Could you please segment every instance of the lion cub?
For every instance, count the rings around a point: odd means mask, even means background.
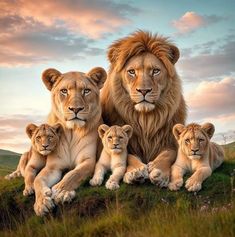
[[[99,135],[102,140],[103,145],[103,149],[100,157],[97,163],[95,168],[95,172],[93,177],[90,181],[90,185],[94,186],[101,185],[103,181],[105,173],[109,170],[111,170],[112,174],[109,178],[105,185],[107,189],[114,190],[119,188],[119,182],[123,177],[126,171],[127,161],[127,155],[128,157],[127,148],[128,142],[132,134],[133,130],[131,126],[125,125],[121,127],[116,125],[110,127],[104,124],[99,126],[98,131]]]
[[[185,126],[181,124],[176,124],[173,128],[173,133],[179,145],[177,158],[171,169],[171,181],[168,186],[170,190],[179,190],[183,183],[183,177],[186,172],[193,172],[192,176],[187,180],[185,186],[188,191],[192,192],[199,191],[202,186],[202,182],[212,174],[212,171],[219,167],[223,163],[224,159],[224,152],[221,146],[210,141],[214,133],[215,129],[213,124],[208,123],[201,125],[194,123]]]
[[[28,136],[31,140],[31,147],[29,151],[22,154],[18,165],[16,171],[4,177],[7,179],[11,179],[22,176],[24,177],[25,184],[25,188],[22,195],[28,196],[34,193],[34,187],[33,185],[35,177],[40,170],[45,166],[46,162],[47,155],[53,152],[56,148],[59,142],[60,136],[62,129],[62,125],[58,124],[51,126],[47,124],[43,124],[37,127],[35,124],[29,124],[26,128],[26,132]]]

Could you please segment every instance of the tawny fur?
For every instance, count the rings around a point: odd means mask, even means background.
[[[51,93],[52,108],[48,118],[49,125],[59,122],[63,125],[64,132],[61,137],[59,146],[55,153],[48,156],[48,161],[45,167],[36,178],[34,183],[35,187],[36,200],[34,208],[37,215],[44,215],[54,206],[54,202],[70,202],[75,195],[75,189],[79,186],[81,182],[93,173],[96,160],[98,134],[97,130],[101,122],[101,108],[99,96],[99,91],[103,84],[106,78],[106,71],[102,68],[95,68],[85,74],[81,72],[70,72],[63,74],[54,69],[49,69],[44,72],[42,78],[44,83]],[[64,170],[71,170],[65,174],[61,181],[62,174]],[[52,191],[50,188],[53,186]]]
[[[26,132],[28,136],[31,140],[31,147],[29,151],[22,154],[18,165],[16,171],[15,171],[4,178],[9,179],[14,179],[12,178],[23,176],[25,183],[25,187],[23,193],[24,197],[30,195],[34,193],[34,180],[39,171],[44,167],[46,163],[47,155],[53,153],[56,149],[59,142],[60,137],[62,130],[61,124],[58,124],[51,126],[47,124],[43,124],[37,127],[35,124],[29,124],[26,128]]]
[[[193,192],[198,191],[201,189],[203,181],[210,176],[212,172],[222,164],[224,160],[224,153],[223,148],[219,145],[210,141],[211,137],[213,136],[214,130],[214,125],[210,123],[200,125],[193,123],[186,126],[179,124],[175,125],[173,129],[174,136],[178,142],[179,146],[177,158],[171,169],[171,181],[168,186],[170,190],[178,190],[183,184],[183,177],[185,173],[192,173],[192,175],[186,182],[185,186],[187,190]]]
[[[118,189],[120,180],[122,179],[126,171],[128,153],[127,152],[127,146],[133,130],[131,126],[127,125],[120,127],[115,125],[110,127],[104,124],[99,127],[98,131],[104,147],[95,168],[95,172],[93,177],[90,181],[90,184],[93,186],[101,185],[103,181],[105,173],[110,170],[112,171],[112,175],[109,178],[106,183],[106,188],[112,190]]]
[[[128,124],[133,127],[133,135],[129,143],[128,149],[130,153],[139,157],[143,163],[147,164],[152,161],[149,165],[150,178],[153,183],[166,184],[169,177],[170,168],[171,164],[175,161],[177,145],[171,132],[173,127],[176,123],[184,123],[186,116],[186,106],[182,95],[181,82],[175,70],[174,64],[176,63],[179,57],[179,50],[166,38],[146,32],[138,31],[133,34],[126,37],[115,42],[109,47],[108,56],[111,65],[107,80],[102,91],[101,97],[104,122],[110,125],[117,124],[119,125]],[[146,89],[153,84],[153,90],[156,86],[156,94],[159,87],[156,79],[154,85],[147,71],[149,66],[151,66],[151,59],[153,63],[157,62],[160,66],[163,74],[161,79],[162,89],[155,102],[153,98],[154,110],[140,112],[135,109],[135,94],[138,87]],[[142,69],[137,68],[138,74],[134,80],[134,84],[126,79],[127,69],[135,66],[136,61],[131,64],[133,60],[137,59],[141,61],[141,57],[144,62],[140,65]],[[159,175],[160,179],[164,176],[165,181],[155,178],[152,171],[162,171],[163,176]],[[129,159],[127,163],[132,163]]]

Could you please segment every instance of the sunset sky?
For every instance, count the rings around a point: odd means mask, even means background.
[[[228,142],[235,139],[235,0],[182,0],[174,1],[166,0],[138,1],[76,0],[58,1],[43,0],[39,1],[27,0],[0,0],[0,138],[0,149],[7,149],[20,152],[25,151],[29,146],[29,140],[25,134],[25,126],[31,122],[38,124],[45,122],[50,108],[50,94],[41,81],[41,72],[51,66],[62,72],[72,71],[81,71],[86,72],[96,66],[101,66],[108,70],[108,62],[106,56],[107,47],[116,39],[127,35],[138,29],[146,30],[170,37],[179,48],[182,54],[176,65],[177,70],[182,80],[184,93],[188,106],[188,122],[213,122],[216,127],[215,141],[224,142],[222,134],[226,136]]]

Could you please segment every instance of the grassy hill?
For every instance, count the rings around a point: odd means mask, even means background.
[[[106,190],[104,186],[100,187],[90,187],[87,179],[77,191],[76,199],[70,204],[61,205],[54,209],[52,214],[46,217],[42,218],[35,216],[33,210],[34,196],[26,198],[21,195],[24,187],[22,178],[12,181],[8,181],[0,177],[0,236],[79,236],[83,236],[87,237],[92,236],[108,236],[143,237],[147,236],[152,237],[165,236],[178,237],[211,236],[215,237],[224,236],[235,236],[235,156],[230,150],[233,145],[224,148],[228,154],[226,161],[219,169],[214,172],[212,176],[205,181],[203,188],[199,193],[188,193],[184,188],[178,192],[171,192],[166,189],[159,189],[148,182],[142,185],[130,185],[122,184],[118,191],[112,191]]]

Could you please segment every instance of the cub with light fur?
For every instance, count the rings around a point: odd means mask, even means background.
[[[54,203],[65,202],[71,201],[75,196],[75,189],[78,188],[82,181],[93,174],[95,166],[97,149],[98,135],[97,129],[102,122],[101,113],[102,113],[100,101],[100,91],[106,79],[106,73],[104,69],[98,67],[91,69],[88,73],[78,72],[72,72],[62,73],[55,69],[48,69],[42,73],[42,79],[47,88],[51,93],[51,100],[52,108],[48,118],[48,123],[52,125],[58,123],[62,125],[64,131],[60,139],[60,141],[55,153],[48,155],[46,165],[37,176],[34,182],[36,198],[34,209],[37,215],[43,216],[54,207]],[[62,174],[66,170],[70,170],[63,177],[61,181]]]
[[[93,186],[101,185],[103,181],[105,173],[109,170],[111,170],[112,174],[109,178],[105,185],[107,189],[114,190],[119,188],[119,182],[123,177],[126,171],[127,161],[127,155],[128,157],[127,148],[128,142],[132,134],[133,130],[131,126],[127,125],[121,126],[123,127],[117,126],[112,126],[110,127],[102,123],[98,129],[99,135],[102,140],[103,146],[103,150],[95,168],[95,172],[93,177],[90,181],[90,184]]]
[[[214,125],[210,123],[206,123],[201,125],[193,123],[186,126],[180,124],[176,124],[173,129],[173,133],[179,145],[177,158],[171,169],[171,181],[168,186],[170,190],[179,190],[183,183],[183,177],[186,172],[193,172],[192,176],[187,180],[185,186],[187,190],[192,192],[199,191],[202,186],[202,182],[212,174],[212,171],[219,167],[223,163],[224,159],[224,153],[223,148],[219,145],[210,141],[213,135],[215,130]]]
[[[51,126],[47,124],[43,124],[39,126],[33,124],[29,124],[26,128],[26,132],[28,136],[31,140],[31,147],[29,151],[24,153],[21,157],[18,165],[16,171],[10,174],[5,177],[7,179],[11,179],[22,176],[24,177],[25,184],[25,188],[22,195],[28,196],[34,193],[34,181],[35,177],[40,170],[45,166],[47,157],[50,153],[54,152],[59,142],[60,137],[62,130],[61,124],[58,124]]]
[[[128,164],[127,171],[124,178],[125,182],[130,183],[137,181],[143,181],[146,177],[146,164],[148,164],[149,177],[151,182],[161,187],[167,187],[170,175],[170,168],[176,159],[177,149],[177,144],[172,133],[172,129],[175,124],[185,122],[186,114],[186,108],[184,99],[182,94],[181,81],[175,69],[175,65],[178,60],[180,55],[179,50],[168,38],[142,31],[137,31],[132,34],[118,40],[111,45],[108,50],[108,57],[110,64],[110,68],[108,77],[101,95],[104,122],[110,126],[115,124],[121,126],[125,124],[130,124],[133,128],[133,135],[130,140],[128,146],[129,154],[134,154],[128,157]]]

